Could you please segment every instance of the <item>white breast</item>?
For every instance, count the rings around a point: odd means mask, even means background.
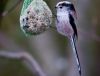
[[[56,23],[57,31],[61,34],[65,36],[69,37],[73,35],[73,30],[71,25],[69,21],[69,17],[68,13],[61,13],[63,12],[59,13],[61,12],[57,13],[57,19]]]

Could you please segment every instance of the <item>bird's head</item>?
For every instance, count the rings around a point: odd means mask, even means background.
[[[58,14],[58,12],[62,13],[60,12],[65,12],[66,14],[66,12],[71,14],[72,15],[76,18],[77,18],[76,12],[74,6],[71,2],[67,1],[61,1],[60,3],[59,1],[55,7],[57,11]]]

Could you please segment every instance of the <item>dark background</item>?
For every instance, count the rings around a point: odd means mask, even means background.
[[[11,8],[19,0],[0,0],[0,50],[13,51],[21,51],[23,50],[28,52],[33,55],[33,56],[49,76],[78,76],[78,73],[75,59],[69,42],[68,39],[61,35],[56,31],[52,29],[50,29],[42,34],[37,36],[32,36],[26,37],[24,33],[21,31],[19,21],[20,13],[23,1],[19,1],[21,2],[11,11],[5,16],[2,16],[3,13]],[[100,0],[68,0],[74,3],[77,13],[78,18],[76,22],[78,30],[78,36],[79,36],[77,44],[78,51],[81,64],[82,68],[82,76],[100,76],[100,29]],[[32,74],[20,61],[12,59],[0,58],[0,76],[36,76]],[[54,14],[55,12],[55,8],[54,8],[57,2],[61,0],[43,0],[46,1],[49,6]],[[55,26],[54,22],[53,21],[52,25]]]

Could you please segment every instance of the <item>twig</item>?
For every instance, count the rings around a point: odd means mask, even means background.
[[[33,73],[37,74],[35,75],[38,76],[46,76],[46,75],[42,70],[39,65],[35,60],[29,53],[25,52],[10,52],[4,51],[0,51],[0,57],[8,58],[13,59],[17,59],[22,61],[32,72]]]
[[[10,9],[3,12],[2,15],[3,17],[7,15],[11,12],[13,11],[13,9],[17,7],[17,5],[23,0],[18,0]]]

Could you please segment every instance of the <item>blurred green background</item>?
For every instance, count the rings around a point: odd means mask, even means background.
[[[30,53],[37,61],[43,69],[47,74],[49,76],[78,76],[78,72],[75,59],[69,42],[68,39],[61,35],[57,33],[57,31],[50,29],[47,31],[41,34],[42,35],[32,36],[26,37],[20,28],[19,19],[23,0],[21,0],[20,1],[17,6],[14,6],[19,0],[0,0],[0,50],[13,51],[26,51]],[[68,0],[74,3],[77,13],[78,18],[76,22],[77,24],[78,32],[79,36],[77,44],[78,52],[82,68],[82,76],[100,76],[100,59],[99,61],[100,55],[100,11],[100,0]],[[35,76],[30,70],[25,67],[21,61],[12,59],[0,58],[0,76]],[[57,2],[62,0],[43,0],[46,1],[48,5],[55,14],[55,8],[54,8]],[[7,15],[3,16],[4,12],[8,10],[13,7],[16,7],[11,11],[9,11],[9,13]],[[55,24],[53,21],[52,25],[55,26]]]

